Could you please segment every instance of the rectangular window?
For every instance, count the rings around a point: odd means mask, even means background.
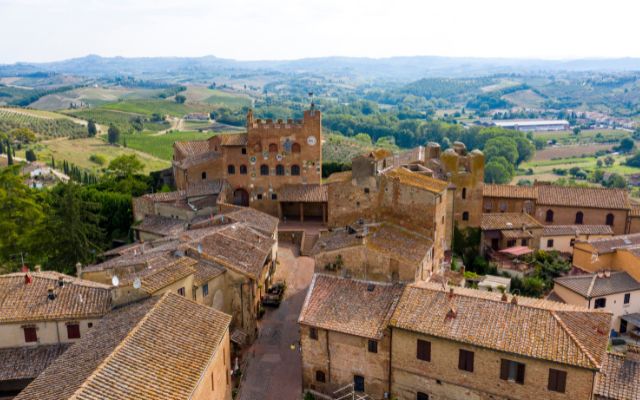
[[[417,351],[416,355],[417,359],[425,361],[431,361],[431,343],[428,341],[426,341],[418,339],[417,342]]]
[[[314,340],[318,340],[318,333],[316,328],[312,327],[311,327],[309,331],[309,338]]]
[[[247,154],[247,150],[244,146],[241,150],[241,154]]]
[[[35,327],[26,327],[22,329],[24,330],[24,332],[25,342],[29,343],[30,342],[37,342],[38,338],[37,337],[37,332]]]
[[[548,239],[547,242],[547,248],[552,248],[554,245],[554,240],[552,239]]]
[[[184,287],[177,289],[177,293],[182,296],[185,296],[186,294],[185,288]]]
[[[377,353],[378,351],[378,342],[374,340],[368,340],[368,351],[372,353]]]
[[[525,364],[509,360],[503,359],[501,361],[500,379],[515,382],[520,384],[524,384],[525,370]]]
[[[204,297],[208,296],[209,292],[208,288],[208,284],[204,284],[202,288],[203,296]]]
[[[630,295],[631,295],[630,293],[626,293],[624,296],[624,304],[629,304],[630,302]]]
[[[193,286],[192,289],[192,298],[195,302],[197,299],[197,286]]]
[[[566,379],[567,375],[566,371],[557,370],[553,369],[549,369],[548,390],[557,392],[564,393],[566,388]]]
[[[594,307],[596,309],[601,308],[605,308],[606,306],[606,298],[597,298],[596,300],[595,298]]]
[[[277,198],[278,198],[276,193],[274,193],[271,195],[271,199],[273,200],[277,200]]]
[[[68,339],[78,339],[81,337],[80,332],[80,328],[79,324],[68,324],[66,325],[67,329],[67,333]]]
[[[474,352],[461,349],[459,352],[459,364],[458,368],[464,371],[473,372],[474,368]]]
[[[429,400],[429,395],[422,392],[417,392],[416,395],[416,400]]]
[[[262,194],[257,194],[257,200],[262,200],[263,196]]]
[[[528,239],[522,239],[521,241],[521,245],[523,246],[527,246],[528,244]]]
[[[516,240],[512,239],[507,241],[507,247],[514,247],[516,244]]]

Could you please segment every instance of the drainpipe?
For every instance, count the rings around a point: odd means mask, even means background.
[[[388,386],[388,398],[391,399],[392,397],[391,391],[392,389],[392,358],[393,350],[392,352],[393,344],[393,329],[390,325],[389,328],[389,341],[390,339],[389,355]]]
[[[326,334],[326,346],[328,365],[328,383],[331,383],[331,358],[329,342],[329,330],[325,330]]]

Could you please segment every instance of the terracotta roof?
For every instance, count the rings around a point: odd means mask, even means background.
[[[194,285],[200,286],[208,282],[218,276],[224,273],[226,270],[224,267],[216,263],[209,261],[202,260],[198,260],[198,263],[194,265],[195,272],[194,279]]]
[[[173,191],[171,192],[161,192],[146,194],[141,197],[147,199],[148,199],[154,202],[170,202],[175,201],[186,198],[186,191]]]
[[[532,232],[520,229],[513,229],[509,230],[503,230],[502,233],[502,237],[506,239],[513,239],[532,238],[533,236]]]
[[[302,324],[332,331],[340,332],[372,339],[381,339],[388,324],[389,319],[402,292],[403,285],[348,279],[320,274],[315,274],[310,285],[298,322]]]
[[[328,193],[326,185],[314,184],[305,184],[295,185],[289,184],[291,185],[286,185],[279,190],[278,199],[281,202],[328,202]]]
[[[630,216],[633,217],[639,217],[640,215],[640,204],[635,203],[631,205],[631,209],[629,213]]]
[[[502,185],[494,184],[485,184],[483,187],[483,196],[486,197],[512,198],[529,199],[536,199],[538,194],[537,193],[537,187],[535,186]]]
[[[522,229],[524,225],[525,229],[537,228],[541,228],[544,226],[527,213],[485,213],[482,215],[481,228],[483,230],[501,230]]]
[[[592,298],[609,295],[617,293],[623,293],[640,290],[640,283],[638,282],[625,272],[618,271],[610,272],[610,277],[599,277],[598,274],[575,275],[556,278],[554,281],[556,285],[561,285],[586,298]]]
[[[221,213],[232,222],[240,222],[250,227],[258,230],[270,236],[274,234],[277,230],[279,222],[279,219],[270,215],[252,208],[246,207],[238,207],[237,209],[227,212]]]
[[[197,140],[195,141],[176,141],[174,144],[174,150],[180,153],[183,157],[187,157],[205,153],[210,152],[208,140]]]
[[[25,284],[25,273],[17,273],[0,275],[0,323],[87,318],[99,318],[109,310],[111,305],[111,298],[109,286],[76,278],[58,273],[45,271],[43,272],[30,272],[32,280],[30,284]],[[54,288],[55,300],[48,300],[48,288]],[[59,277],[63,278],[64,286],[60,287],[57,282]]]
[[[393,156],[392,152],[386,149],[380,148],[378,148],[366,154],[368,155],[366,156],[375,160],[380,160]]]
[[[238,134],[222,134],[218,135],[220,138],[222,146],[246,146],[248,142],[248,137],[247,133],[240,133]]]
[[[401,167],[399,168],[395,168],[385,173],[385,175],[398,181],[403,184],[427,190],[434,193],[440,193],[446,190],[448,186],[448,182],[437,179],[421,174],[410,171]]]
[[[120,285],[125,286],[133,283],[136,277],[141,279],[141,290],[151,295],[162,289],[191,275],[196,273],[195,265],[199,262],[197,260],[187,257],[181,257],[173,259],[169,259],[164,262],[142,270],[136,273],[131,273],[120,277]]]
[[[176,294],[169,293],[160,298],[153,298],[118,309],[110,313],[92,329],[78,342],[61,356],[15,399],[56,400],[70,398],[81,400],[108,399],[133,399],[137,400],[166,399],[190,399],[212,357],[219,348],[229,326],[231,317],[210,307],[199,305]]]
[[[34,379],[68,348],[72,344],[56,344],[52,345],[28,346],[13,348],[0,348],[0,381],[30,379]]]
[[[90,265],[83,268],[83,272],[92,272],[129,267],[140,266],[148,267],[156,263],[163,262],[170,257],[171,250],[164,247],[154,248],[150,246],[140,247],[134,254],[128,253],[108,260],[101,263]],[[179,245],[175,242],[171,242],[169,247],[175,248]],[[150,244],[154,242],[145,242],[145,244]]]
[[[640,360],[635,354],[631,355],[629,351],[626,356],[622,354],[612,353],[608,353],[604,361],[602,369],[596,375],[594,387],[594,394],[598,399],[619,400],[640,400]]]
[[[623,235],[619,235],[606,238],[593,239],[579,242],[580,243],[588,243],[594,248],[597,253],[609,253],[614,251],[617,249],[632,249],[640,246],[640,232],[635,234]]]
[[[215,194],[219,194],[224,188],[226,181],[222,179],[217,179],[219,180],[215,180],[193,183],[189,184],[188,188],[186,190],[186,198],[195,197]]]
[[[352,178],[352,171],[344,171],[340,172],[336,172],[332,174],[325,180],[325,184],[350,181]]]
[[[619,189],[594,188],[574,187],[567,187],[552,185],[537,185],[538,192],[537,205],[551,205],[569,207],[600,208],[609,209],[630,209],[630,205],[627,191]]]
[[[539,299],[518,298],[517,305],[510,300],[501,302],[501,294],[456,287],[452,295],[437,284],[421,282],[406,287],[391,320],[394,327],[499,351],[591,369],[598,369],[602,364],[607,348],[611,314]]]
[[[320,253],[333,251],[343,249],[350,247],[359,246],[363,246],[363,241],[361,238],[357,237],[355,233],[351,233],[345,229],[336,229],[331,231],[321,233],[321,234],[315,243],[310,253],[312,255],[316,255]]]
[[[221,158],[221,154],[218,152],[209,151],[209,152],[189,156],[181,161],[174,161],[175,165],[182,169],[187,169],[197,165]]]
[[[201,253],[203,258],[220,264],[225,267],[257,279],[261,274],[267,258],[271,253],[275,240],[270,237],[239,223],[235,223],[211,229],[205,228],[202,236],[191,240],[188,245],[193,254]],[[189,234],[198,234],[191,230]]]
[[[186,221],[179,219],[166,217],[158,215],[147,215],[138,225],[134,225],[132,228],[139,231],[146,232],[163,236],[170,236],[178,234],[186,229]]]
[[[613,233],[611,226],[607,225],[545,225],[543,231],[543,236],[566,236],[589,235],[612,235]]]

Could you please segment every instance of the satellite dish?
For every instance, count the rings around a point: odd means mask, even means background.
[[[118,285],[119,287],[119,278],[117,276],[113,276],[111,282],[112,280],[112,285],[117,287]]]
[[[141,286],[141,282],[140,278],[137,277],[134,279],[133,286],[135,289],[139,289]]]

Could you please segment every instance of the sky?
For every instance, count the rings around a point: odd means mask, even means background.
[[[199,56],[210,55],[241,60],[271,60],[331,56],[380,57],[427,55],[449,56],[559,59],[621,57],[640,57],[638,25],[640,0],[376,0],[29,0],[0,0],[0,63],[53,61],[89,55],[137,57],[150,56]]]

